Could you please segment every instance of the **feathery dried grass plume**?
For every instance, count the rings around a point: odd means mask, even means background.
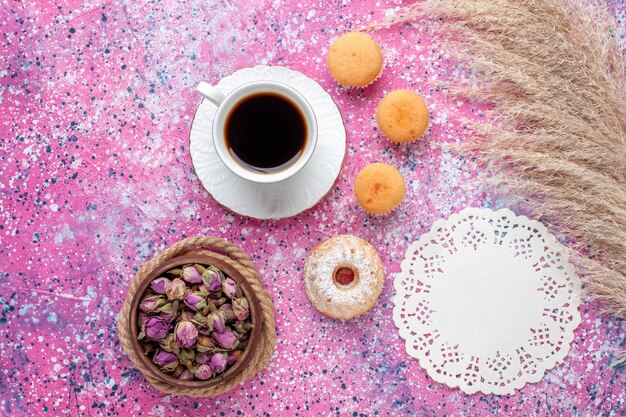
[[[604,3],[597,0],[427,0],[402,9],[365,29],[375,30],[430,15],[441,19],[442,33],[451,53],[482,77],[477,88],[460,85],[456,91],[473,100],[487,103],[494,108],[489,123],[474,126],[476,133],[472,141],[461,146],[462,150],[475,153],[481,160],[495,168],[497,180],[514,196],[527,203],[535,216],[571,239],[570,246],[578,253],[573,258],[582,273],[589,296],[602,301],[605,311],[626,320],[626,92],[623,54],[615,24]]]

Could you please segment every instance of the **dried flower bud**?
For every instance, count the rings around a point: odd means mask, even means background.
[[[167,278],[163,277],[159,277],[150,283],[150,287],[155,293],[160,294],[166,294],[166,290],[167,286],[171,281]]]
[[[181,278],[176,278],[170,282],[166,289],[166,293],[169,300],[172,301],[179,300],[177,301],[183,300],[187,292],[187,288],[185,283]]]
[[[154,340],[160,340],[166,337],[169,331],[172,327],[169,322],[160,317],[156,316],[152,316],[147,319],[144,325],[143,331],[145,335]]]
[[[195,358],[196,352],[192,349],[181,349],[177,356],[181,363],[187,365],[187,364],[191,364]]]
[[[172,376],[175,378],[179,378],[180,376],[187,368],[181,365],[180,365],[172,372],[171,376]]]
[[[157,309],[158,312],[163,313],[173,313],[175,309],[174,307],[174,303],[170,302],[167,302],[161,306]]]
[[[167,352],[169,352],[177,355],[180,351],[180,347],[177,342],[174,334],[170,333],[163,339],[159,342],[159,345],[161,349]]]
[[[178,301],[174,301],[173,303],[168,303],[164,305],[157,309],[157,312],[161,313],[160,315],[166,320],[167,320],[171,322],[178,314]]]
[[[177,356],[169,352],[161,350],[154,356],[153,361],[156,365],[160,367],[163,371],[167,372],[171,372],[175,370],[179,365],[179,361]]]
[[[236,350],[229,353],[227,361],[227,365],[231,365],[238,361],[240,358],[242,354],[242,351],[240,350]]]
[[[201,293],[195,292],[190,292],[184,297],[184,302],[188,307],[194,311],[203,310],[206,306],[206,298]]]
[[[224,311],[217,310],[209,314],[207,318],[207,325],[208,329],[212,331],[214,330],[219,333],[223,332],[225,328],[225,316]]]
[[[141,301],[139,305],[139,309],[145,313],[151,313],[153,312],[166,303],[165,297],[161,295],[151,295],[144,297]]]
[[[236,319],[232,305],[228,304],[225,304],[221,306],[220,305],[219,310],[224,312],[225,318],[225,319],[227,323],[235,320]]]
[[[211,355],[207,353],[203,352],[201,352],[197,354],[195,358],[195,362],[198,364],[206,364],[210,361],[211,357]]]
[[[237,290],[237,285],[233,279],[229,277],[228,277],[223,280],[222,285],[222,290],[227,297],[232,299],[235,295]]]
[[[225,328],[227,329],[223,333],[212,332],[211,336],[219,346],[226,349],[230,349],[234,348],[237,343],[237,337],[234,332],[232,332],[229,328]]]
[[[215,353],[211,358],[210,362],[210,366],[212,370],[216,373],[220,373],[224,371],[226,368],[228,356],[228,354],[224,353]]]
[[[183,269],[182,277],[184,281],[185,281],[191,284],[197,284],[202,283],[202,276],[194,266],[188,266]]]
[[[180,380],[187,381],[191,381],[195,380],[195,376],[194,375],[189,369],[185,369],[180,375],[178,378]]]
[[[225,297],[221,297],[223,296],[223,294],[220,290],[219,292],[215,292],[209,293],[208,298],[214,301]]]
[[[225,297],[219,297],[221,298],[214,299],[212,300],[215,307],[220,307],[221,305],[225,304],[228,299]]]
[[[189,348],[193,346],[196,342],[198,338],[198,330],[192,322],[184,320],[180,322],[176,325],[175,332],[177,341],[181,348]]]
[[[197,366],[194,371],[195,376],[200,380],[206,380],[210,379],[213,375],[213,373],[212,369],[209,365],[205,364],[200,364],[202,365]]]
[[[232,306],[234,314],[238,321],[243,321],[249,317],[249,306],[248,301],[244,296],[239,298],[232,298]]]
[[[221,291],[222,287],[222,278],[221,271],[217,271],[210,267],[202,274],[202,279],[204,284],[210,292],[217,292]]]
[[[170,312],[168,313],[161,313],[159,316],[165,320],[169,322],[172,322],[175,316],[175,314],[174,312]]]
[[[198,292],[199,292],[205,296],[206,296],[209,294],[209,290],[207,286],[203,284],[202,284],[198,286]]]
[[[215,345],[210,337],[204,336],[199,336],[198,341],[196,349],[200,352],[202,353],[212,351],[215,347]]]
[[[178,301],[174,301],[176,302],[166,304],[156,311],[161,312],[160,317],[161,317],[171,323],[178,315],[179,314],[178,309]]]
[[[232,325],[233,329],[238,333],[242,335],[246,333],[253,328],[252,324],[248,322],[244,322],[238,321]]]
[[[200,312],[196,312],[190,321],[191,321],[196,324],[203,327],[207,327],[208,326],[207,321],[208,318]]]
[[[179,276],[182,275],[183,270],[180,268],[175,268],[168,271],[167,272],[167,273],[175,276]]]

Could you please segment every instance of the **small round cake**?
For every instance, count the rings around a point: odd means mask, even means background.
[[[398,169],[390,165],[383,163],[373,163],[366,167],[357,174],[354,187],[354,191],[358,202],[363,209],[372,214],[387,214],[398,206],[404,197],[405,189],[405,184],[403,176]]]
[[[337,82],[347,87],[363,87],[372,83],[379,75],[382,69],[382,54],[380,46],[367,34],[360,32],[351,32],[343,35],[334,41],[329,50],[327,58],[327,62],[330,73]]]
[[[406,90],[396,90],[389,93],[382,99],[377,108],[376,113],[377,122],[384,135],[392,142],[402,143],[414,141],[422,135],[428,127],[429,119],[429,115],[427,107],[424,101],[420,95],[412,91]]]
[[[304,268],[304,279],[307,296],[315,307],[322,313],[330,317],[341,319],[350,319],[363,314],[372,308],[379,297],[382,290],[384,279],[384,269],[380,258],[375,248],[365,240],[349,235],[338,235],[321,243],[311,250],[305,261]]]

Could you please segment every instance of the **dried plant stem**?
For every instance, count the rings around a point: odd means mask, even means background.
[[[496,178],[510,193],[526,202],[535,215],[569,238],[576,255],[573,259],[583,273],[586,289],[592,298],[601,300],[607,313],[626,319],[626,90],[623,51],[620,46],[615,22],[606,10],[606,5],[596,0],[427,0],[401,9],[364,29],[376,30],[400,23],[435,17],[441,26],[440,33],[450,52],[482,79],[478,87],[462,84],[451,87],[454,92],[475,101],[488,103],[491,109],[487,123],[473,126],[473,140],[458,147],[461,151],[473,153],[495,169]]]

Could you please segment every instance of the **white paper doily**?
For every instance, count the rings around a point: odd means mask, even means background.
[[[279,183],[265,184],[257,184],[241,178],[230,171],[217,156],[212,139],[212,123],[217,108],[207,100],[203,100],[197,109],[190,133],[190,151],[194,168],[205,189],[222,205],[241,215],[262,219],[278,219],[293,216],[317,204],[331,189],[340,172],[345,155],[346,145],[346,134],[341,115],[331,96],[315,81],[301,73],[281,66],[258,66],[241,69],[230,75],[221,79],[216,86],[226,94],[243,84],[260,80],[277,81],[289,85],[301,93],[313,108],[318,125],[318,139],[315,151],[303,169],[292,177]]]
[[[579,310],[581,283],[564,249],[542,224],[503,208],[495,212],[488,209],[468,208],[446,219],[435,222],[430,231],[409,247],[394,284],[397,293],[394,299],[394,321],[405,341],[408,354],[418,359],[420,364],[434,380],[461,389],[467,393],[510,394],[530,382],[539,382],[547,369],[551,369],[568,354],[574,331],[580,322]]]

